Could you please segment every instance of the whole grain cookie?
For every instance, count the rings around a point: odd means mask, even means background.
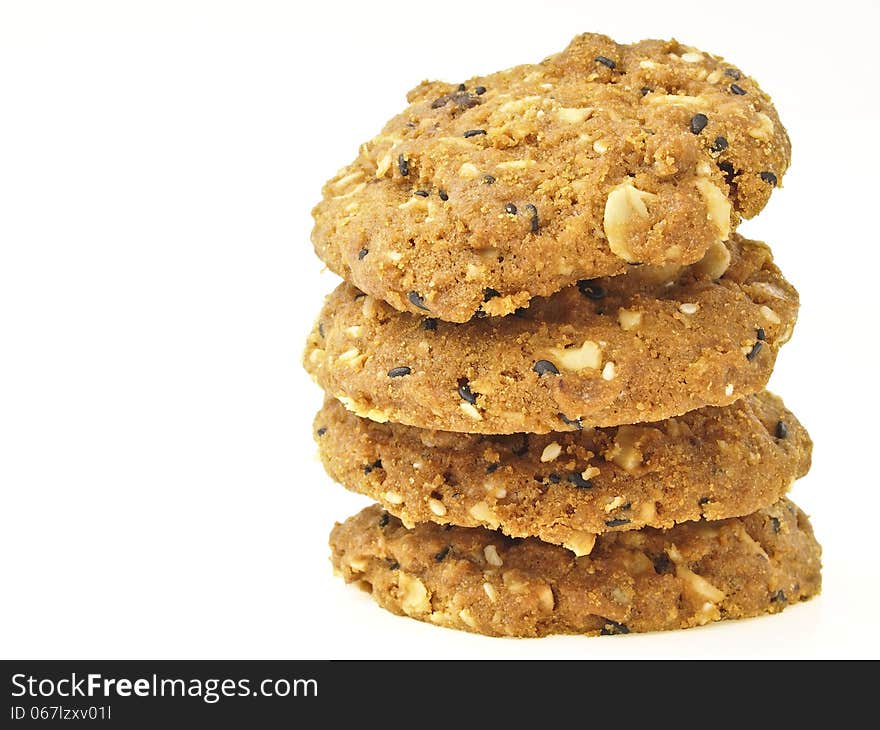
[[[361,146],[359,157],[325,185],[323,199],[314,210],[313,246],[329,267],[362,290],[400,309],[461,323],[476,314],[505,315],[526,304],[533,296],[548,296],[580,279],[622,274],[630,263],[693,263],[712,243],[726,239],[740,218],[758,214],[790,163],[790,142],[767,95],[733,64],[673,41],[648,41],[622,46],[603,36],[587,34],[576,37],[566,50],[534,65],[526,65],[456,84],[425,82],[408,94],[409,107],[389,122],[378,136]]]
[[[625,276],[583,281],[548,298],[534,299],[529,308],[504,318],[479,318],[457,325],[398,311],[344,283],[329,297],[306,346],[305,366],[325,391],[362,417],[435,429],[479,433],[539,433],[660,420],[708,405],[725,405],[764,388],[780,345],[790,338],[798,307],[797,291],[779,274],[766,245],[734,236],[726,243],[713,246],[702,261],[687,267],[637,267]]]
[[[475,435],[425,430],[397,424],[381,424],[353,415],[329,397],[313,423],[321,457],[328,474],[348,489],[371,497],[408,526],[427,521],[469,527],[497,529],[511,537],[535,537],[567,547],[579,555],[590,553],[598,533],[653,527],[669,528],[680,522],[747,515],[782,498],[794,480],[808,472],[812,445],[806,430],[776,396],[763,392],[722,408],[708,407],[657,423],[542,435],[519,434],[500,436]]]
[[[427,522],[410,529],[375,504],[333,529],[330,539],[333,565],[348,582],[359,582],[388,611],[444,626],[490,635],[530,637],[559,633],[582,634],[615,634],[687,628],[715,621],[779,612],[790,604],[818,595],[821,585],[820,549],[806,515],[786,499],[745,517],[712,522],[684,523],[669,530],[648,529],[600,535],[591,556],[576,557],[569,551],[533,538],[515,540],[482,528],[443,527]]]

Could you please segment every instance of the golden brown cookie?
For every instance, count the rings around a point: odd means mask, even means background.
[[[490,635],[530,637],[559,633],[580,634],[614,634],[687,628],[715,621],[779,612],[788,605],[818,595],[821,585],[821,551],[806,515],[786,499],[746,517],[711,522],[685,523],[668,530],[647,529],[600,535],[591,556],[575,557],[569,550],[534,539],[513,539],[483,528],[444,527],[426,522],[409,529],[375,504],[334,528],[330,538],[333,565],[348,582],[359,582],[388,611],[444,626]]]
[[[534,537],[565,546],[579,555],[590,553],[597,533],[653,527],[668,528],[685,521],[743,516],[783,498],[793,481],[808,472],[812,445],[806,430],[776,396],[763,392],[722,408],[708,407],[657,423],[541,435],[472,435],[419,429],[397,424],[380,424],[351,414],[329,397],[313,423],[322,461],[329,475],[348,489],[371,497],[408,526],[424,521],[500,530],[510,537]]]
[[[326,184],[322,200],[314,210],[313,246],[328,266],[360,289],[401,309],[459,323],[479,314],[507,315],[536,296],[547,296],[581,279],[620,274],[631,264],[693,263],[714,243],[726,239],[741,216],[751,217],[761,210],[791,161],[789,139],[770,101],[753,80],[722,59],[672,41],[648,41],[622,46],[602,35],[586,34],[576,37],[566,49],[536,65],[525,65],[458,84],[425,81],[407,96],[411,106],[389,121],[378,136],[361,146],[359,157]]]
[[[727,244],[711,248],[702,261],[688,267],[638,267],[625,276],[586,281],[546,298],[535,299],[528,309],[504,318],[481,318],[457,325],[398,311],[344,283],[329,297],[306,346],[305,367],[328,394],[339,399],[353,412],[380,422],[388,420],[424,428],[479,433],[544,432],[660,420],[708,405],[725,405],[764,388],[779,348],[791,335],[798,307],[797,291],[779,274],[766,245],[733,236]]]

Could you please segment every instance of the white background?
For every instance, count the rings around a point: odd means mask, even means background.
[[[878,148],[877,3],[663,2],[308,2],[27,2],[0,2],[0,653],[6,658],[675,657],[877,657],[878,561],[877,390]],[[621,41],[669,36],[729,58],[772,94],[793,140],[794,164],[765,212],[740,230],[773,244],[778,263],[803,296],[799,326],[780,357],[771,385],[810,429],[816,443],[813,470],[794,490],[825,547],[825,590],[819,599],[774,617],[668,634],[601,639],[496,640],[446,630],[389,615],[331,574],[326,543],[330,527],[367,503],[330,482],[316,460],[310,425],[321,395],[298,365],[305,335],[335,277],[322,271],[309,243],[310,213],[324,182],[403,105],[405,92],[424,78],[460,79],[547,56],[587,29],[604,32]]]

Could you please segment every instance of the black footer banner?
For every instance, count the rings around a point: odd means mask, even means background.
[[[545,720],[588,711],[588,717],[629,718],[685,693],[690,711],[701,711],[731,692],[720,689],[747,672],[740,662],[713,662],[711,668],[676,662],[654,662],[646,669],[643,662],[609,661],[206,661],[7,661],[0,662],[5,690],[0,727],[23,728],[55,723],[127,728],[212,727],[211,723],[240,728],[290,727],[290,721],[304,720],[334,727],[343,720],[361,715],[363,722],[399,721],[401,728],[431,726],[441,719],[469,727],[482,716],[497,722],[511,716],[517,726],[537,709]],[[753,685],[779,671],[770,662],[747,667]],[[725,697],[725,716],[729,721],[747,710],[748,704]]]

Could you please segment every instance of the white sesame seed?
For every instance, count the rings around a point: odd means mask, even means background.
[[[603,368],[602,373],[602,378],[607,381],[613,380],[616,376],[616,367],[614,361],[608,361]]]
[[[682,303],[679,307],[679,311],[684,314],[688,315],[692,315],[697,313],[700,308],[698,303],[689,303]]]
[[[444,504],[440,501],[434,498],[430,498],[428,501],[428,505],[432,513],[440,517],[447,515],[447,510]]]
[[[469,162],[464,162],[460,168],[458,173],[460,177],[467,179],[473,179],[479,175],[479,171],[476,166]]]
[[[775,324],[779,324],[781,320],[778,314],[772,309],[766,305],[762,305],[759,310],[763,317],[768,321]]]
[[[476,629],[477,625],[476,621],[470,612],[466,609],[462,609],[459,613],[459,616],[462,621],[472,629]]]
[[[725,394],[726,396],[730,396],[732,395],[734,391],[734,387],[733,383],[728,383],[725,388]]]
[[[397,505],[403,503],[404,499],[398,492],[387,491],[384,496],[386,501],[392,504]]]
[[[351,348],[341,353],[337,358],[337,362],[348,362],[358,357],[360,353],[357,348]]]
[[[542,452],[540,459],[541,462],[546,463],[555,460],[561,452],[562,448],[560,444],[554,441],[547,445]]]
[[[503,565],[503,561],[498,554],[495,546],[490,544],[485,546],[483,551],[486,561],[491,565],[495,567],[500,567]]]
[[[497,592],[493,585],[487,582],[483,584],[483,589],[490,601],[494,603],[497,599]]]
[[[459,404],[462,411],[472,418],[476,420],[482,420],[482,416],[477,408],[472,404],[466,401],[463,401]]]

